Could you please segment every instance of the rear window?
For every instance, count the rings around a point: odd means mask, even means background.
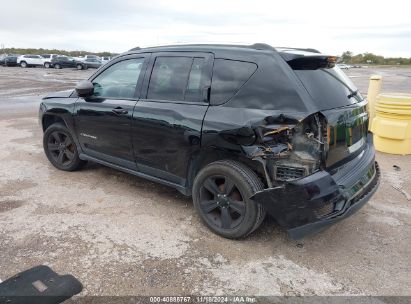
[[[333,68],[323,68],[312,70],[294,70],[295,73],[299,78],[308,92],[320,108],[324,110],[345,106],[359,102],[363,100],[363,98],[353,83],[340,68],[335,67]]]
[[[224,103],[233,97],[252,75],[256,71],[257,67],[255,63],[239,61],[224,59],[216,59],[214,63],[212,83],[210,100],[211,104],[217,105]]]

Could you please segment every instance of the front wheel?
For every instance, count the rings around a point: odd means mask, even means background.
[[[47,128],[44,134],[43,141],[43,147],[46,155],[52,165],[61,170],[68,171],[74,171],[82,167],[85,162],[79,158],[79,154],[75,143],[68,129],[64,125],[59,123],[56,123]]]
[[[61,69],[61,66],[58,64],[56,64],[54,65],[55,69]]]
[[[84,67],[80,64],[77,65],[77,70],[82,70],[83,68]]]
[[[251,200],[250,197],[256,192],[264,188],[262,182],[252,170],[243,164],[229,160],[215,162],[208,165],[199,172],[195,179],[193,187],[193,200],[196,210],[203,221],[213,232],[227,238],[235,239],[244,237],[248,235],[258,228],[265,218],[265,210],[262,205]]]

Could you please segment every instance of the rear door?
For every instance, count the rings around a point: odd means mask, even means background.
[[[88,98],[79,98],[75,106],[75,118],[77,137],[79,140],[83,152],[90,156],[115,164],[132,169],[136,169],[130,133],[133,110],[139,96],[147,59],[147,54],[122,57],[118,59],[92,78],[91,80],[94,86],[94,93],[92,97]]]
[[[36,65],[43,65],[43,58],[41,56],[37,55],[33,55],[32,58],[33,64]]]
[[[70,61],[68,57],[66,57],[62,56],[64,57],[59,57],[58,60],[58,64],[62,65],[60,66],[63,67],[73,67],[73,65],[71,61]]]
[[[144,173],[176,183],[184,185],[187,176],[187,167],[193,154],[200,149],[202,122],[209,104],[209,96],[213,59],[213,55],[209,53],[187,52],[166,52],[153,54],[149,64],[143,86],[142,97],[136,105],[133,116],[132,133],[132,139],[138,170]]]

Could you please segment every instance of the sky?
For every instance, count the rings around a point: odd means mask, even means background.
[[[137,46],[143,47],[159,45],[191,43],[218,43],[241,44],[266,43],[275,46],[314,48],[331,55],[338,55],[349,50],[356,54],[370,52],[387,57],[411,57],[411,1],[400,0],[378,1],[347,0],[341,1],[305,0],[307,1],[225,0],[190,1],[182,0],[42,0],[35,1],[23,0],[1,1],[0,12],[0,47],[51,48],[71,50],[83,50],[91,52],[106,51],[121,53]]]

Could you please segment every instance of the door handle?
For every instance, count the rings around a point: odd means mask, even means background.
[[[127,114],[128,112],[128,111],[120,107],[117,107],[113,109],[112,112],[116,114],[123,115]]]

